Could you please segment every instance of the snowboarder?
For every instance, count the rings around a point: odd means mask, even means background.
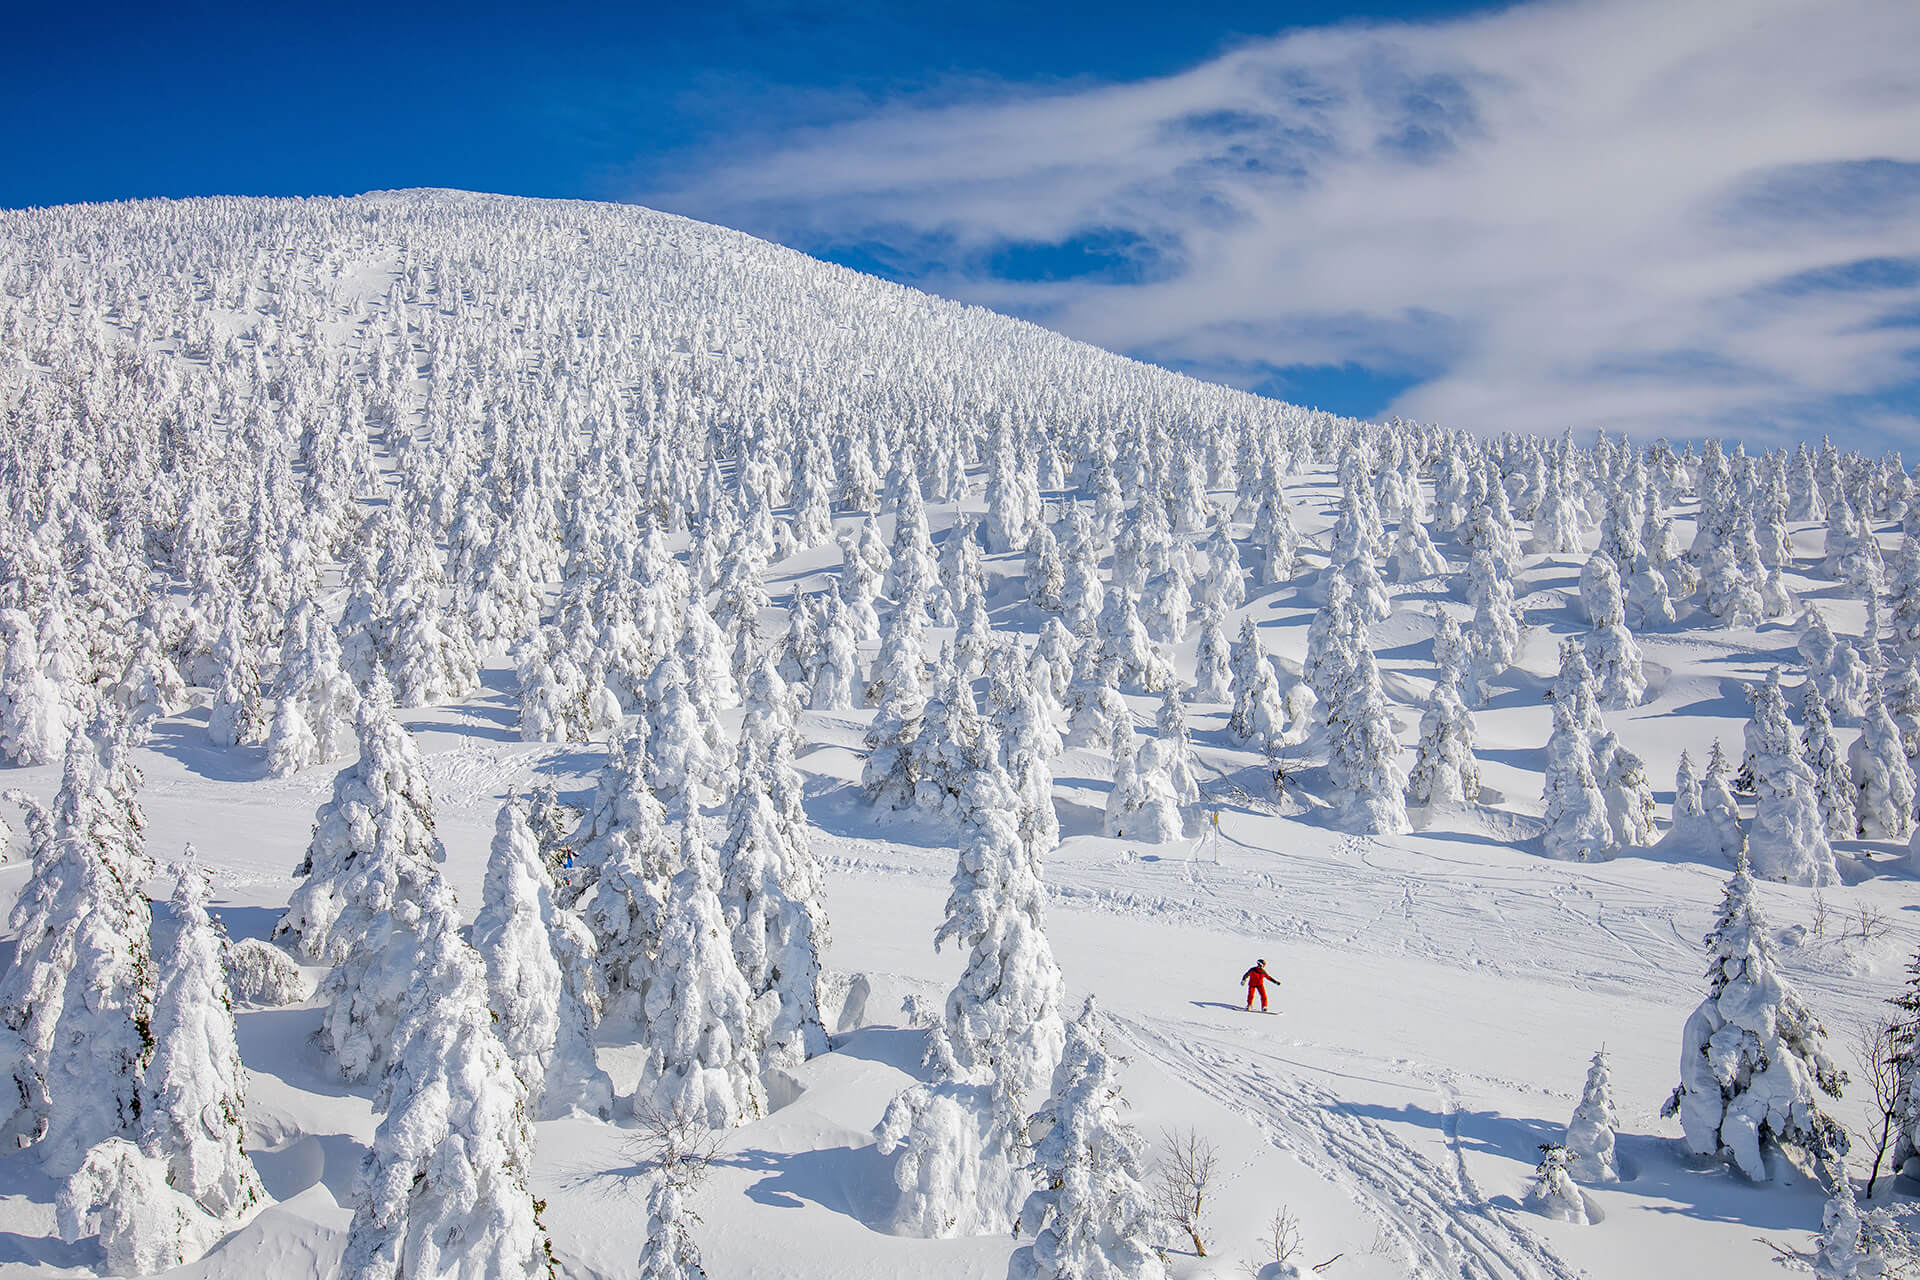
[[[1264,959],[1260,959],[1243,975],[1241,980],[1247,987],[1246,1009],[1250,1012],[1256,993],[1259,998],[1263,1012],[1268,1012],[1268,1001],[1265,984],[1268,980],[1279,982],[1267,971]]]

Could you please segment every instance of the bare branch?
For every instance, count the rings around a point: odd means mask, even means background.
[[[1156,1167],[1155,1198],[1163,1218],[1186,1232],[1198,1257],[1207,1256],[1199,1229],[1207,1190],[1217,1164],[1217,1155],[1213,1147],[1191,1129],[1179,1132],[1169,1130],[1162,1133],[1167,1152]]]

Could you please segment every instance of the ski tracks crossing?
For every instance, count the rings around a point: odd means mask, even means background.
[[[1450,1164],[1436,1162],[1372,1119],[1352,1110],[1330,1091],[1206,1034],[1209,1029],[1183,1022],[1167,1028],[1134,1018],[1116,1017],[1115,1022],[1135,1047],[1252,1124],[1270,1143],[1368,1205],[1387,1236],[1400,1246],[1413,1280],[1574,1280],[1583,1275],[1504,1210],[1487,1202],[1468,1173],[1459,1147],[1457,1094],[1443,1082],[1431,1081],[1442,1101]]]

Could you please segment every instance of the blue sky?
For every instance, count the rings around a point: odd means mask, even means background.
[[[1869,449],[1920,443],[1920,6],[1904,0],[1576,0],[1511,5],[1403,4],[1122,4],[573,6],[537,14],[507,5],[244,7],[189,2],[165,7],[45,8],[14,17],[0,62],[8,80],[0,206],[195,194],[338,194],[409,185],[632,201],[721,223],[1204,376],[1356,415],[1394,413],[1480,428],[1734,435],[1758,441],[1829,432]]]

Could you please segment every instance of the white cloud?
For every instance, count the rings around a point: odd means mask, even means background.
[[[1810,274],[1873,259],[1920,260],[1920,4],[1905,0],[1594,0],[1530,5],[1454,22],[1312,29],[1245,46],[1185,73],[1149,82],[1047,93],[1011,90],[931,107],[903,100],[848,123],[768,139],[653,201],[807,246],[888,243],[924,262],[923,286],[1029,316],[1090,342],[1246,380],[1285,365],[1351,362],[1419,378],[1391,411],[1484,429],[1630,429],[1640,433],[1831,429],[1867,444],[1912,413],[1877,402],[1920,380],[1920,272]],[[1006,280],[993,270],[993,253],[1010,243],[1060,243],[1096,233],[1135,249],[1144,264],[1138,279]]]

